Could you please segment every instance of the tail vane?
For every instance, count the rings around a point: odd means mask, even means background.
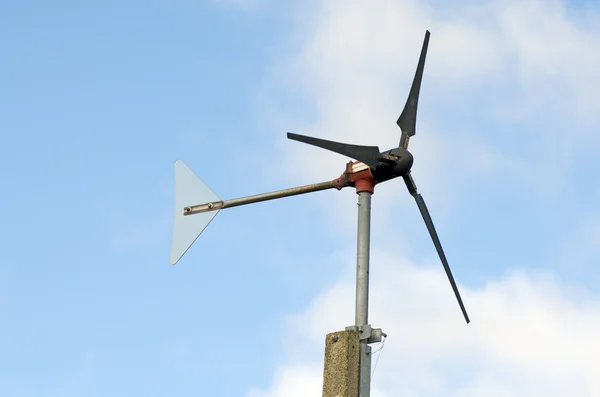
[[[183,211],[185,207],[194,205],[199,203],[220,201],[220,198],[181,160],[176,160],[175,165],[175,216],[173,237],[170,254],[170,264],[176,264],[220,210],[211,211],[193,215],[194,216],[184,216]]]

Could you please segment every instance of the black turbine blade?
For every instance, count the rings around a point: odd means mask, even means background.
[[[347,156],[355,160],[362,162],[370,167],[375,168],[378,162],[382,157],[379,148],[375,146],[366,146],[354,145],[336,142],[290,133],[288,131],[287,136],[290,139],[316,146]]]
[[[397,122],[402,132],[400,143],[400,146],[406,149],[408,146],[409,137],[415,135],[418,100],[423,73],[430,34],[427,30],[426,32],[424,40],[418,64],[408,98],[404,108]]]
[[[411,195],[415,198],[417,204],[439,256],[441,260],[457,300],[467,323],[471,322],[470,321],[451,271],[443,250],[429,212],[421,195],[417,193],[416,185],[414,183],[410,174],[403,176],[403,177]]]

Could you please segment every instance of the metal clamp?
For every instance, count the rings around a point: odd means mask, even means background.
[[[344,329],[354,331],[359,334],[359,340],[367,340],[368,345],[369,344],[382,342],[382,338],[387,338],[387,334],[383,332],[381,328],[372,328],[370,324],[365,325],[361,326],[352,325],[354,326],[348,326]]]

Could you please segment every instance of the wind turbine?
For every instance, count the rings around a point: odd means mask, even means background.
[[[174,233],[170,256],[171,265],[177,263],[218,212],[223,209],[253,203],[334,188],[340,190],[345,187],[355,187],[358,197],[357,275],[355,316],[355,325],[351,327],[359,331],[360,345],[360,397],[369,396],[370,384],[370,343],[379,342],[385,334],[379,329],[372,328],[368,323],[369,267],[371,198],[377,184],[399,177],[403,179],[409,192],[414,198],[427,227],[466,322],[470,321],[423,197],[418,193],[416,185],[411,175],[413,156],[408,150],[409,139],[415,135],[418,100],[430,35],[430,31],[426,32],[417,68],[405,106],[397,121],[401,134],[398,147],[383,151],[376,146],[363,146],[337,142],[291,133],[287,134],[288,138],[335,152],[355,160],[346,164],[346,170],[336,179],[320,183],[229,200],[222,200],[207,186],[179,159],[175,164],[176,203]]]

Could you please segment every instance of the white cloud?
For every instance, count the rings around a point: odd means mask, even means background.
[[[274,385],[270,391],[266,392],[256,389],[249,392],[245,397],[276,397],[280,396],[293,397],[317,396],[321,394],[322,386],[320,377],[322,372],[320,367],[313,365],[294,365],[282,369],[276,374]]]
[[[460,288],[473,323],[465,325],[441,266],[424,267],[391,257],[375,255],[374,262],[377,276],[372,279],[370,322],[389,334],[374,379],[374,386],[385,396],[407,395],[490,396],[597,396],[600,392],[600,364],[597,359],[600,349],[597,337],[600,332],[600,296],[593,296],[541,274],[515,273],[476,289]],[[307,310],[291,318],[285,340],[299,345],[299,350],[290,354],[294,359],[304,350],[322,353],[324,337],[327,333],[342,329],[352,321],[354,280],[346,279],[315,299]],[[255,391],[251,396],[280,397],[298,395],[318,395],[316,385],[322,386],[322,357],[310,365],[282,367],[272,388],[262,393]]]
[[[304,38],[296,56],[277,64],[270,88],[283,96],[296,95],[315,109],[313,122],[293,121],[297,108],[279,109],[278,120],[286,120],[286,128],[299,133],[358,144],[379,145],[381,149],[396,146],[400,132],[394,123],[406,99],[416,64],[425,29],[430,29],[432,34],[423,84],[416,136],[410,142],[415,156],[415,171],[423,181],[444,191],[446,196],[458,195],[465,184],[484,182],[482,165],[486,176],[513,173],[511,182],[543,197],[566,189],[566,174],[578,150],[585,150],[600,140],[588,127],[600,125],[600,96],[594,88],[600,86],[600,56],[595,43],[600,42],[600,18],[592,13],[578,15],[561,1],[492,1],[475,5],[457,5],[453,12],[437,10],[421,2],[382,0],[377,2],[332,0],[317,3],[314,14],[305,15],[298,28]],[[343,170],[342,156],[286,140],[284,151],[291,176],[309,178],[305,175],[336,174]],[[579,27],[587,22],[592,28]]]

